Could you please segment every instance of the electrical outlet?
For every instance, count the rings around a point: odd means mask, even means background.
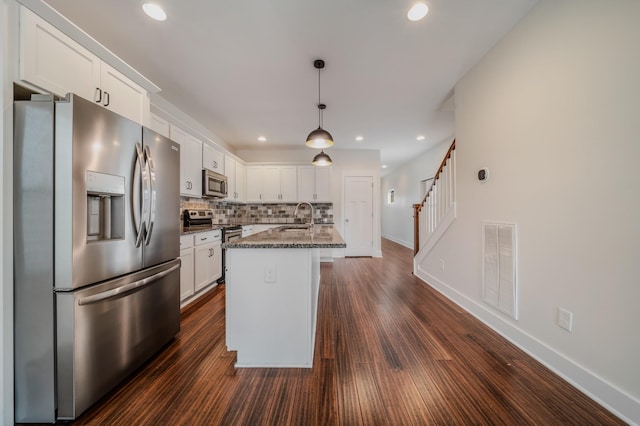
[[[440,270],[443,271],[445,270],[445,261],[442,259],[440,259]]]
[[[572,331],[572,324],[573,316],[572,312],[569,311],[561,308],[559,308],[558,313],[558,324],[560,327],[565,329],[570,332]]]
[[[275,283],[277,279],[277,270],[274,264],[269,266],[265,266],[264,271],[264,282],[267,283]]]

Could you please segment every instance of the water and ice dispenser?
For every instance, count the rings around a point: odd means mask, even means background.
[[[87,241],[98,241],[124,238],[125,218],[125,177],[91,171],[86,171],[86,178],[87,206]]]

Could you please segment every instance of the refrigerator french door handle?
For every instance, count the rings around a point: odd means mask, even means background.
[[[144,149],[149,177],[149,207],[145,245],[149,245],[155,221],[156,203],[157,194],[156,193],[156,188],[155,167],[149,146],[145,145]]]
[[[142,179],[143,194],[142,195],[142,207],[139,206],[140,195],[137,190],[132,192],[134,218],[136,234],[136,239],[135,243],[136,247],[139,247],[143,240],[146,221],[145,213],[146,209],[147,190],[148,180],[142,147],[139,143],[136,143],[136,155],[137,153],[136,165],[137,173],[133,172]],[[134,184],[134,189],[139,186]]]
[[[147,285],[162,278],[180,268],[180,264],[177,264],[166,270],[140,280],[109,290],[93,295],[81,298],[78,301],[78,305],[86,305],[95,303],[115,297],[122,294]]]

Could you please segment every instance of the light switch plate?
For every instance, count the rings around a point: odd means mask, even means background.
[[[277,280],[277,269],[275,265],[268,265],[270,266],[265,266],[264,271],[264,282],[267,283],[275,283]]]
[[[572,312],[562,308],[559,308],[558,315],[558,324],[560,327],[565,329],[570,332],[572,331],[572,324],[573,316]]]

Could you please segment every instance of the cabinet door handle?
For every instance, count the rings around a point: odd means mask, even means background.
[[[103,106],[108,107],[110,103],[110,97],[109,93],[105,91],[104,93],[104,97]]]
[[[215,168],[219,167],[218,166],[216,161],[213,161],[213,167]]]
[[[94,100],[96,103],[100,103],[102,100],[102,91],[100,88],[96,87],[94,98]]]
[[[201,241],[204,241],[208,239],[207,237],[203,237],[205,238],[200,238]]]

